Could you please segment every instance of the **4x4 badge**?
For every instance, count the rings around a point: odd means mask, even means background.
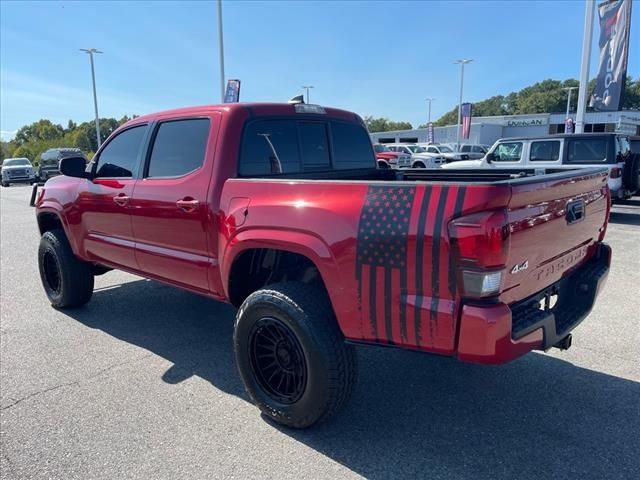
[[[512,269],[510,273],[512,274],[516,274],[528,268],[528,260],[520,264],[516,264]]]

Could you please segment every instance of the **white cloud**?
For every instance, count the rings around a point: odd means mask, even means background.
[[[4,141],[10,141],[14,137],[17,132],[17,130],[12,131],[0,130],[0,139]]]

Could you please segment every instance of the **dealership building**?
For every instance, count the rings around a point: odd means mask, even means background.
[[[469,139],[460,140],[465,143],[474,143],[490,145],[500,138],[529,136],[534,137],[565,132],[565,113],[501,116],[472,117]],[[612,112],[586,112],[584,132],[614,132],[640,136],[640,111],[629,110]],[[427,142],[427,128],[422,129],[404,130],[371,133],[372,140],[377,143],[396,143],[400,142],[415,143]],[[456,125],[442,127],[434,127],[434,139],[436,143],[456,143]]]

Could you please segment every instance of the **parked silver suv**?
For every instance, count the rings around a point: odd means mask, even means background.
[[[8,158],[3,161],[1,169],[1,183],[3,187],[8,187],[12,183],[35,183],[36,179],[34,169],[30,161],[26,158]]]

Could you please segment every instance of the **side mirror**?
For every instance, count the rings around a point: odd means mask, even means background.
[[[486,154],[485,159],[488,164],[492,163],[495,159],[495,156],[493,152],[491,152]]]
[[[79,157],[71,157],[63,158],[60,162],[59,169],[62,174],[66,176],[78,178],[83,178],[90,179],[92,174],[85,172],[86,166],[86,159],[83,157],[77,156]]]

